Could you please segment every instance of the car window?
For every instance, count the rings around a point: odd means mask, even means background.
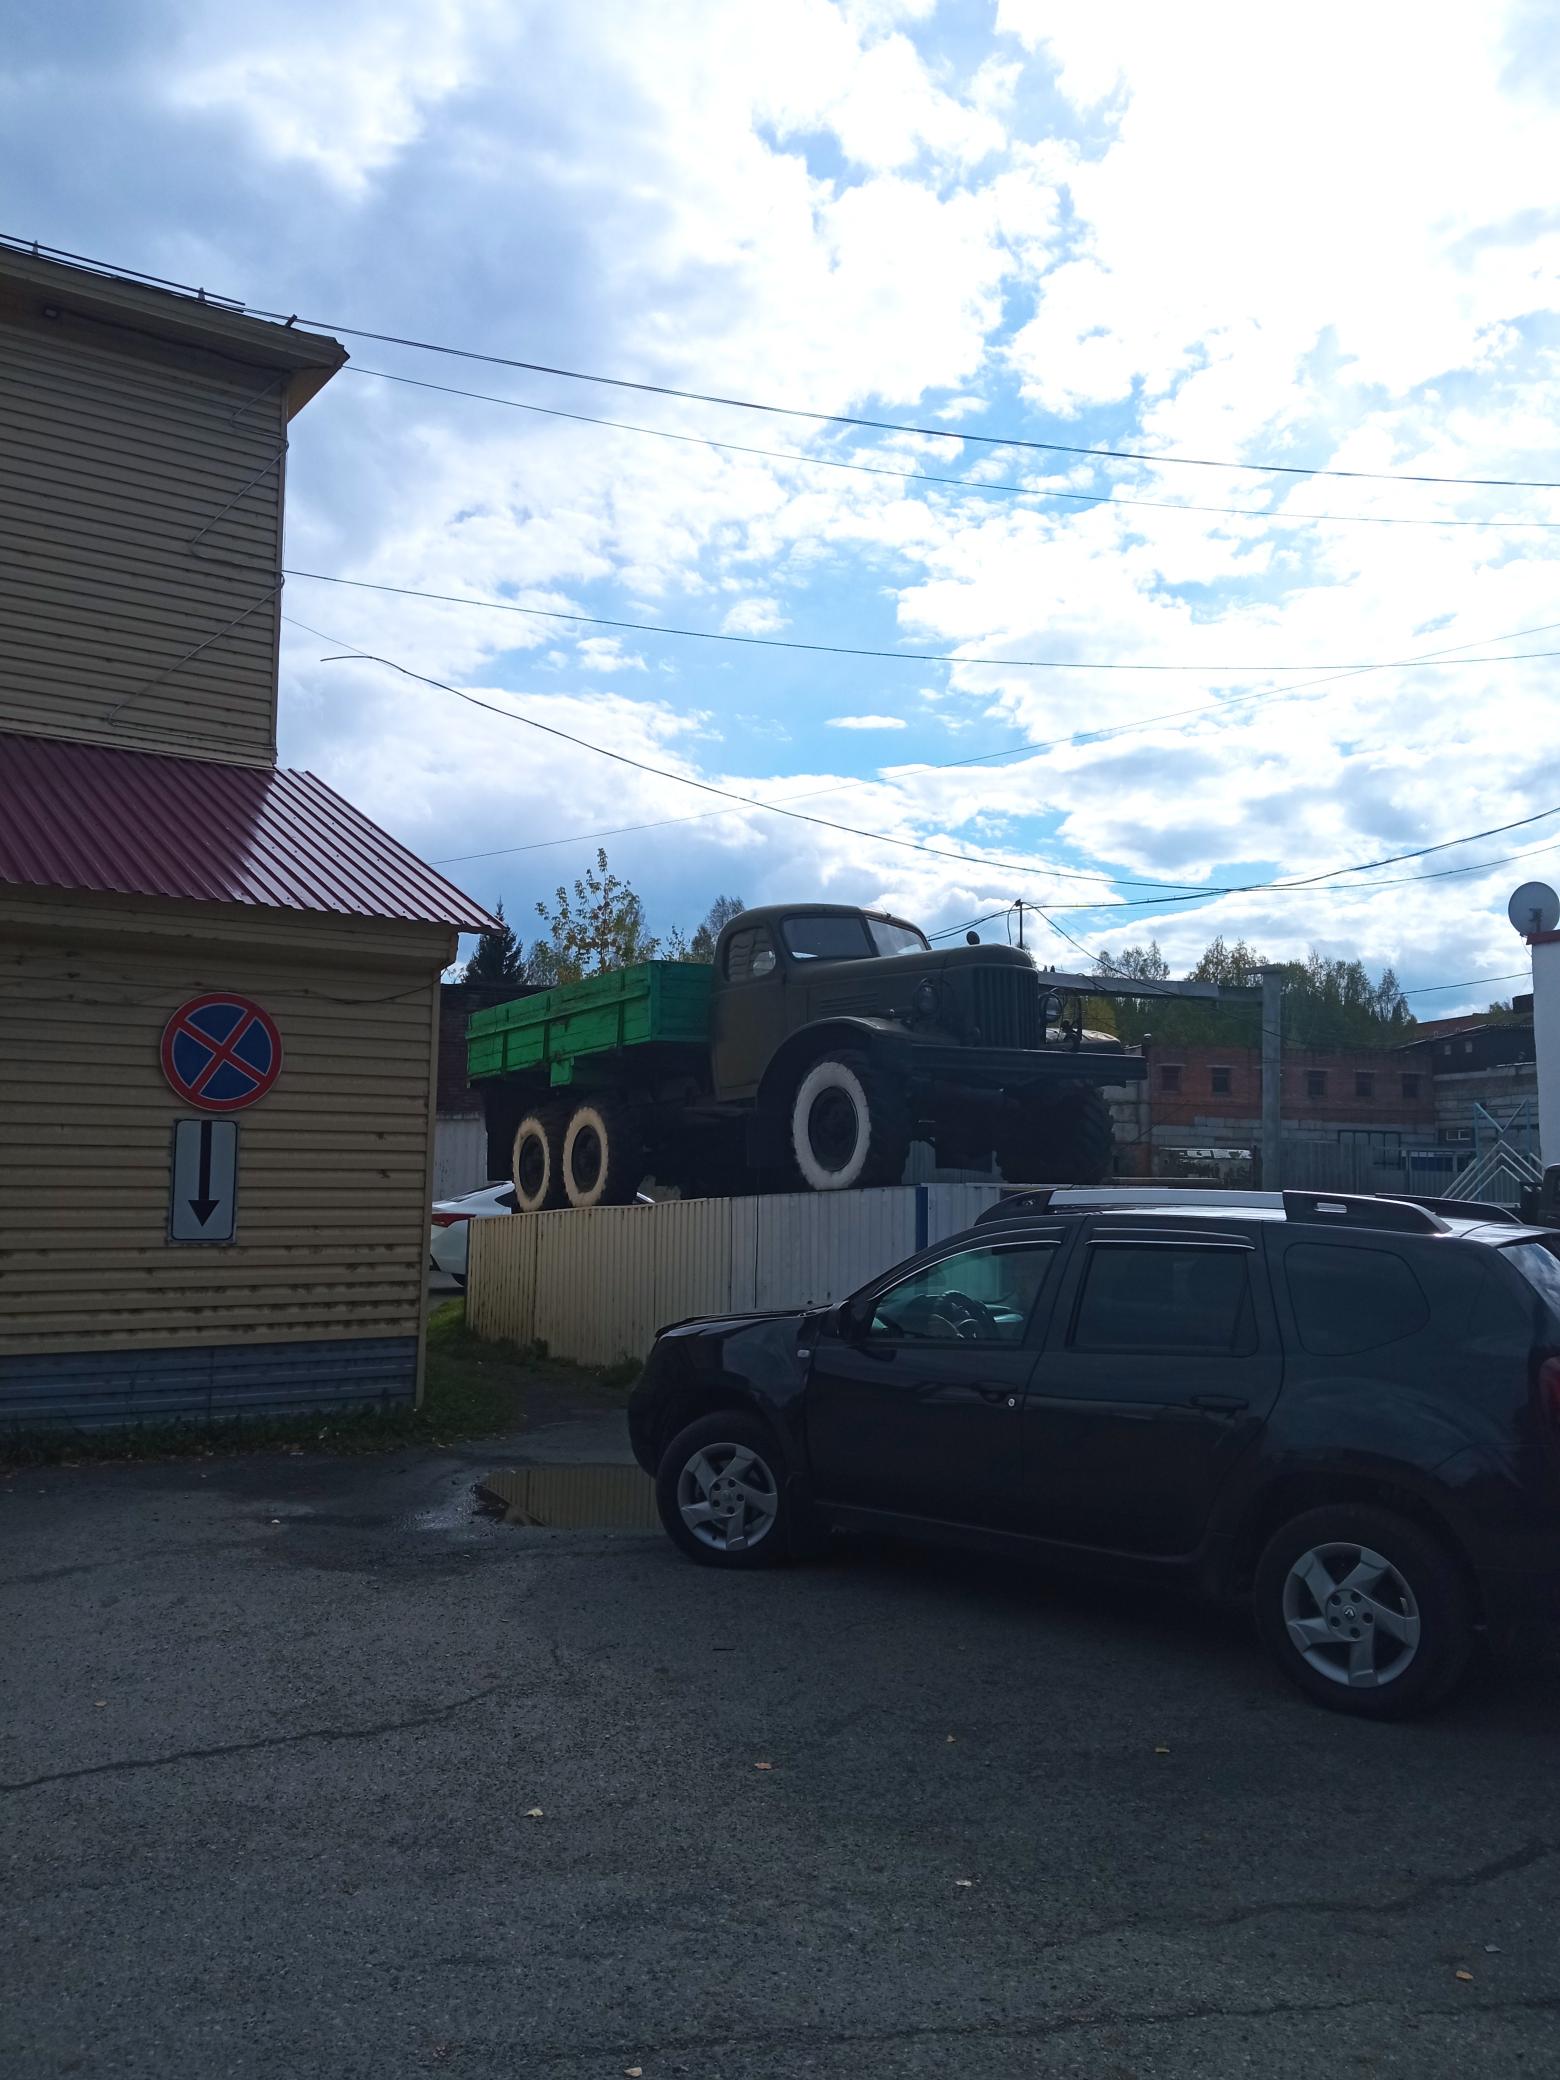
[[[1070,1346],[1074,1351],[1103,1353],[1192,1351],[1245,1354],[1256,1349],[1256,1337],[1249,1278],[1250,1250],[1240,1247],[1192,1246],[1095,1240],[1089,1247],[1082,1290],[1075,1311]]]
[[[1320,1355],[1346,1355],[1379,1348],[1418,1332],[1430,1320],[1429,1302],[1408,1264],[1396,1254],[1368,1248],[1306,1244],[1290,1246],[1284,1257],[1285,1278],[1301,1344],[1306,1351]]]
[[[893,956],[906,953],[929,951],[929,942],[917,928],[885,919],[868,918],[868,927],[875,949],[880,956]]]
[[[1560,1243],[1547,1240],[1529,1240],[1503,1248],[1502,1255],[1520,1271],[1527,1284],[1542,1297],[1551,1315],[1560,1317]]]
[[[874,950],[862,918],[855,915],[836,916],[803,914],[785,920],[781,927],[787,951],[795,958],[802,960],[837,960],[869,957]]]
[[[1058,1248],[1056,1242],[1026,1242],[962,1251],[921,1270],[877,1296],[868,1332],[872,1338],[1019,1344]]]
[[[761,978],[772,973],[776,963],[774,944],[767,928],[755,927],[737,933],[728,941],[724,959],[726,980],[739,982]]]

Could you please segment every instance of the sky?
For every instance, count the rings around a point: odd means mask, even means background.
[[[1025,940],[1062,967],[1156,938],[1180,974],[1213,936],[1393,965],[1423,1018],[1508,995],[1521,981],[1428,992],[1525,967],[1505,906],[1519,881],[1560,878],[1559,654],[1560,626],[1560,491],[1560,399],[1560,18],[1545,5],[1382,0],[1368,8],[1022,0],[586,0],[349,0],[237,10],[186,0],[13,0],[0,71],[0,230],[337,328],[353,359],[293,425],[286,562],[286,584],[281,758],[319,774],[530,937],[536,904],[606,849],[660,930],[693,927],[716,894],[883,904],[936,930],[1032,902]],[[666,397],[371,341],[369,332],[592,374],[927,429],[889,433]],[[1554,809],[1554,818],[1363,875],[1336,872]],[[797,650],[661,634],[674,628],[826,647]],[[471,604],[490,602],[643,625],[618,629]],[[794,813],[724,804],[694,780]],[[1280,475],[1257,462],[1367,476]]]

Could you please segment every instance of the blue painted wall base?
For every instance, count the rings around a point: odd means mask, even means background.
[[[415,1337],[284,1342],[0,1357],[0,1429],[56,1427],[103,1428],[135,1423],[214,1422],[242,1417],[263,1418],[365,1408],[410,1408],[415,1401],[416,1343]]]

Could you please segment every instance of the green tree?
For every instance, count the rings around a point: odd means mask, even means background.
[[[524,976],[527,983],[537,987],[550,987],[555,985],[559,980],[556,954],[550,941],[538,938],[525,956]]]
[[[642,901],[627,882],[610,871],[605,850],[598,850],[596,867],[574,882],[572,892],[562,884],[556,889],[553,909],[539,901],[536,911],[547,925],[557,982],[569,982],[655,958],[659,942],[646,931]]]
[[[523,949],[513,930],[505,920],[504,906],[500,898],[495,907],[495,927],[480,934],[477,946],[462,973],[462,982],[484,984],[519,983],[526,979]]]
[[[1407,1037],[1415,1021],[1390,966],[1374,982],[1362,962],[1325,957],[1313,949],[1304,961],[1279,964],[1283,979],[1283,1025],[1286,1044],[1314,1049],[1387,1047]],[[1222,1005],[1168,997],[1156,999],[1148,992],[1141,998],[1117,1002],[1117,1029],[1125,1040],[1139,1042],[1149,1033],[1156,1044],[1259,1047],[1262,1018],[1258,1004]],[[1229,945],[1221,936],[1212,942],[1189,970],[1188,979],[1229,987],[1257,988],[1267,960],[1244,940]],[[1099,963],[1097,972],[1140,977],[1149,982],[1168,979],[1169,971],[1156,943]]]
[[[713,964],[716,946],[720,933],[726,925],[744,912],[746,906],[741,898],[729,895],[717,895],[705,918],[693,934],[687,955],[682,956],[696,963]]]

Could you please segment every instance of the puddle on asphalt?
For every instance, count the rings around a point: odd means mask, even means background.
[[[506,1523],[534,1527],[650,1531],[659,1528],[653,1483],[637,1466],[616,1464],[584,1464],[506,1469],[485,1477],[477,1483],[482,1499],[499,1510]]]

